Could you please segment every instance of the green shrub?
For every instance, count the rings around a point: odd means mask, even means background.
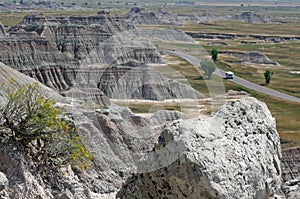
[[[269,70],[266,70],[264,74],[265,78],[265,83],[267,84],[271,83],[270,82],[273,74],[274,73]]]
[[[0,105],[0,138],[2,142],[8,142],[14,144],[20,148],[31,152],[33,158],[36,157],[40,157],[38,159],[48,163],[50,162],[57,166],[65,164],[79,165],[81,167],[86,167],[86,161],[91,160],[93,157],[84,146],[81,141],[77,132],[74,124],[68,120],[62,118],[64,117],[57,108],[53,107],[57,101],[45,98],[42,94],[39,93],[39,85],[36,83],[25,85],[17,86],[11,78],[9,86],[2,86],[2,90],[4,90],[6,94],[6,100]],[[19,89],[13,89],[13,87],[17,88]]]
[[[212,57],[212,59],[215,63],[217,61],[218,55],[218,51],[216,49],[212,49],[211,53]]]
[[[204,71],[208,78],[209,80],[211,77],[212,73],[216,70],[216,66],[213,62],[205,60],[204,60],[202,61],[201,62],[201,67],[203,71]]]

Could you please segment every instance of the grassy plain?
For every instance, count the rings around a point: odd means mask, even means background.
[[[219,40],[209,40],[197,39],[199,46],[192,44],[171,44],[165,43],[157,44],[158,47],[183,51],[187,53],[201,57],[198,53],[203,53],[203,48],[209,53],[213,47],[221,51],[229,51],[240,52],[259,51],[265,54],[272,60],[278,62],[281,66],[245,65],[240,63],[238,58],[220,55],[217,65],[221,68],[233,71],[237,75],[258,84],[264,85],[264,73],[267,68],[274,72],[274,74],[269,87],[295,96],[300,97],[300,74],[291,74],[290,71],[300,71],[300,40],[294,40],[278,43],[270,43],[251,38],[243,38],[234,40],[224,40],[229,45],[223,45],[213,46],[209,44]],[[226,21],[198,24],[191,24],[177,28],[187,31],[210,33],[230,33],[250,35],[297,36],[299,36],[300,30],[300,25],[299,20],[292,17],[300,17],[300,12],[296,11],[291,8],[281,10],[277,13],[269,11],[267,15],[273,17],[278,17],[283,14],[292,18],[284,18],[282,24],[249,24],[240,22]],[[224,81],[225,90],[245,90],[253,96],[266,103],[271,111],[272,115],[276,118],[277,124],[277,128],[282,140],[283,147],[300,146],[300,107],[299,103],[294,103],[272,97],[244,88],[229,81]],[[201,92],[207,93],[205,81],[196,77],[199,72],[192,71],[190,65],[181,59],[178,65],[169,65],[180,72],[189,80],[189,84]],[[257,42],[253,44],[241,44],[243,40],[249,42]]]
[[[277,125],[277,129],[280,135],[284,147],[299,146],[300,144],[300,107],[299,103],[294,103],[289,101],[283,100],[263,94],[259,93],[235,84],[229,81],[224,80],[223,84],[226,91],[230,90],[245,91],[260,100],[266,103],[272,114],[276,119]],[[212,80],[205,80],[199,70],[182,59],[176,57],[168,56],[164,58],[169,61],[168,67],[174,69],[188,80],[188,82],[181,81],[183,83],[187,83],[200,92],[209,96],[209,92],[206,85],[211,83],[209,82],[217,82],[218,77],[212,76]],[[167,70],[165,71],[159,68],[155,68],[170,78],[175,78],[171,73],[167,72],[171,70]],[[212,112],[208,110],[205,112],[209,113]]]

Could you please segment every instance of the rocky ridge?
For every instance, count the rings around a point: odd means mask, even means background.
[[[193,14],[187,15],[180,15],[180,14],[163,11],[162,9],[159,9],[155,11],[148,11],[147,9],[139,7],[134,7],[126,14],[125,19],[130,22],[135,24],[148,25],[181,25],[188,22],[196,23],[203,22],[215,21],[216,17],[211,14],[207,13],[203,13],[201,16]]]
[[[247,23],[259,23],[257,24],[271,23],[270,19],[264,16],[259,15],[252,12],[244,12],[240,14],[232,16],[214,16],[213,14],[206,12],[200,15],[194,14],[180,14],[169,12],[164,11],[160,8],[154,11],[150,11],[145,8],[137,7],[133,7],[125,16],[126,20],[132,23],[142,25],[181,25],[187,23],[204,23],[217,21],[224,20],[228,20],[239,21]]]
[[[280,64],[271,60],[265,55],[258,51],[242,52],[225,52],[221,51],[218,53],[225,55],[227,55],[235,57],[241,59],[241,63],[247,65],[248,63],[269,65],[276,66],[280,66]]]
[[[267,17],[256,14],[252,12],[244,12],[241,14],[232,16],[230,19],[231,20],[235,20],[244,22],[249,23],[258,24],[271,23],[270,21]]]

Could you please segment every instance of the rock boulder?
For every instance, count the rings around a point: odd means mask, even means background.
[[[165,125],[162,129],[162,133],[152,152],[151,151],[141,164],[138,172],[128,179],[117,195],[121,198],[198,198],[264,198],[281,197],[281,173],[280,162],[281,152],[279,136],[275,127],[275,121],[266,105],[253,98],[247,98],[228,103],[221,108],[206,119],[177,121]]]
[[[2,191],[8,186],[9,182],[5,174],[1,172],[0,173],[0,193]]]

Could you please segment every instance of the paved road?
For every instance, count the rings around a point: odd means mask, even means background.
[[[300,103],[300,98],[296,97],[271,89],[255,84],[244,79],[236,76],[235,75],[234,79],[229,79],[226,81],[231,81],[242,86],[246,88],[252,89],[252,90],[273,96],[279,98],[291,101]],[[200,60],[197,58],[193,56],[189,55],[179,52],[176,51],[164,50],[164,53],[183,58],[184,59],[194,65],[199,67]],[[216,75],[223,78],[225,77],[225,71],[220,69],[215,69],[217,70],[213,73]]]

